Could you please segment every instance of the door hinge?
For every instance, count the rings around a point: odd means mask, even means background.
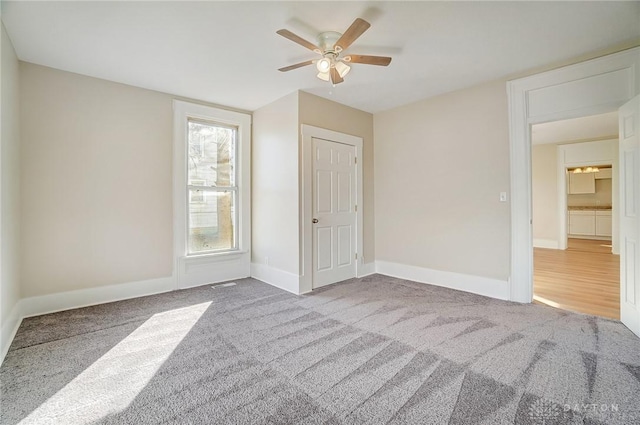
[[[354,164],[357,164],[357,157],[354,157]]]
[[[358,256],[357,252],[356,254],[355,252],[355,258],[357,261]]]
[[[358,208],[357,204],[356,206],[355,204],[355,212],[357,212]]]

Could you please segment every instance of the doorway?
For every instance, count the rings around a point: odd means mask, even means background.
[[[363,186],[363,168],[360,158],[362,158],[363,138],[309,125],[301,125],[302,141],[301,233],[300,293],[307,293],[316,288],[363,274]],[[331,160],[326,159],[328,155],[333,156]]]
[[[511,269],[510,278],[511,300],[528,303],[533,300],[533,266],[531,190],[531,138],[530,125],[573,118],[619,110],[620,144],[620,208],[620,255],[621,321],[640,337],[640,273],[635,272],[640,268],[639,230],[640,226],[638,173],[640,145],[640,101],[637,96],[640,91],[640,48],[636,47],[628,50],[508,82],[511,174]]]
[[[612,240],[619,241],[618,235],[613,235],[613,218],[617,217],[618,203],[613,193],[618,187],[617,165],[618,147],[618,112],[614,111],[609,113],[532,125],[531,130],[532,209],[533,215],[533,301],[557,308],[620,320],[620,258]]]
[[[620,281],[619,256],[616,248],[618,239],[617,213],[619,193],[617,161],[618,153],[618,113],[614,111],[609,113],[532,125],[531,130],[532,150],[533,282],[533,301],[554,307],[618,320],[620,316]]]

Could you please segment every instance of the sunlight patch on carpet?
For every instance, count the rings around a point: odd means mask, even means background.
[[[121,411],[126,408],[145,387],[197,322],[212,302],[208,302],[155,314],[35,410],[19,424],[65,423],[69,425],[91,423]],[[62,411],[60,406],[73,406]]]

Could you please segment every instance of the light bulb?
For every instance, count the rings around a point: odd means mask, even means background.
[[[331,67],[331,63],[329,59],[325,58],[321,58],[323,59],[318,60],[316,64],[318,71],[322,73],[324,72],[328,72]]]
[[[593,168],[589,166],[589,168],[588,166],[585,170],[584,169],[585,173],[589,173],[593,172]]]
[[[351,68],[347,65],[341,61],[337,61],[335,65],[335,68],[342,79],[349,72]]]
[[[573,173],[577,174],[578,173],[582,173],[582,169],[581,168],[577,168],[573,170]]]

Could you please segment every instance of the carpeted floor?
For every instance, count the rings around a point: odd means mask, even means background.
[[[252,279],[238,280],[236,286],[209,286],[25,319],[0,370],[2,424],[144,424],[167,423],[192,424],[494,424],[640,424],[640,341],[619,322],[566,312],[539,305],[520,305],[427,285],[376,275],[342,283],[298,297]]]

